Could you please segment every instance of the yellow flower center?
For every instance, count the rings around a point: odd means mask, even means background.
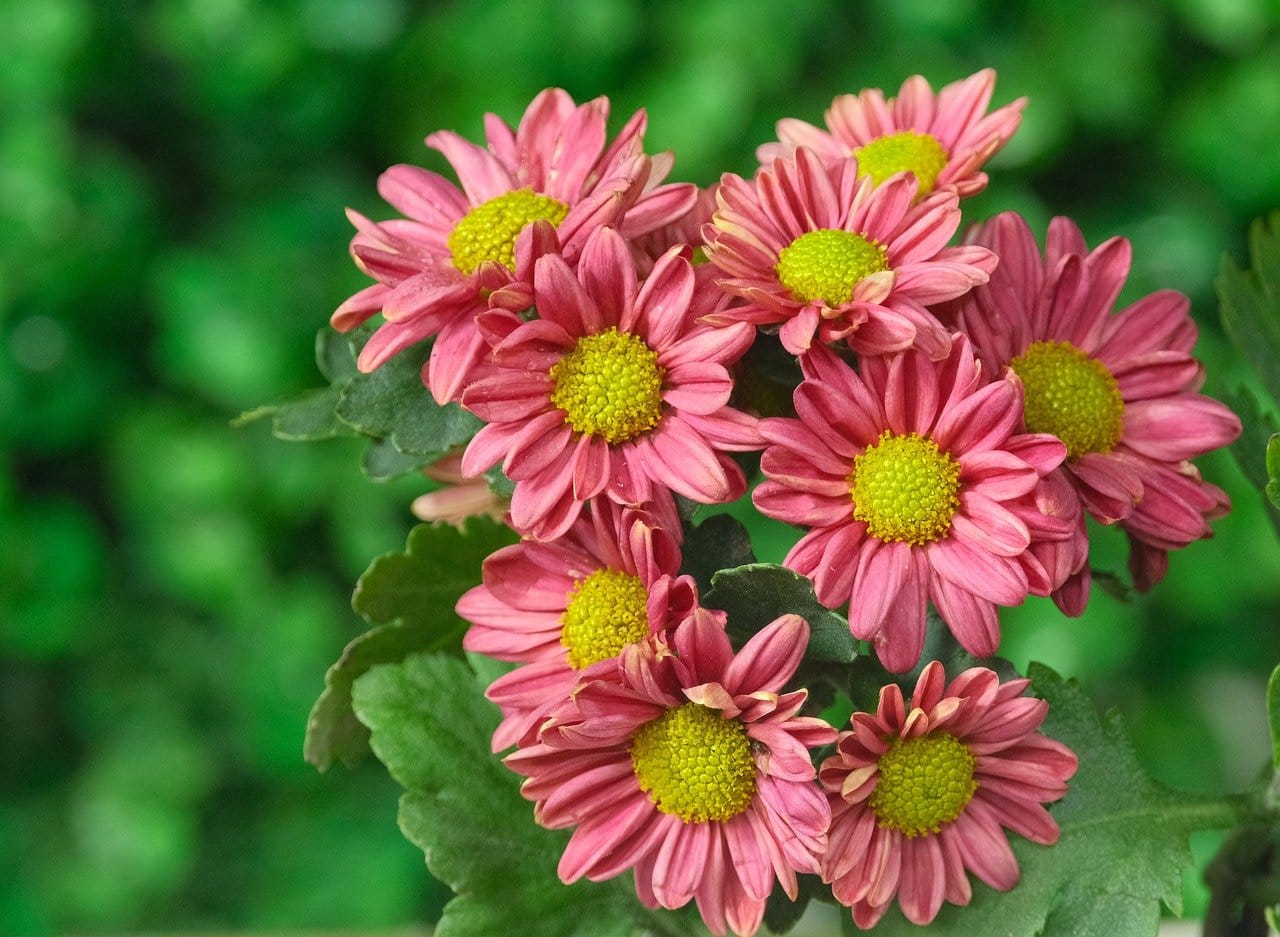
[[[833,307],[851,301],[855,286],[866,276],[889,269],[886,251],[878,242],[855,233],[841,230],[819,229],[801,235],[780,251],[776,271],[780,281],[796,299],[808,302],[818,299]]]
[[[948,162],[948,154],[935,137],[908,130],[880,137],[852,152],[858,163],[859,177],[870,176],[877,187],[895,173],[909,171],[914,174],[918,182],[917,198],[922,198],[932,191],[940,174]]]
[[[661,812],[676,815],[687,822],[727,821],[746,809],[756,791],[755,766],[745,726],[737,719],[725,719],[716,711],[695,703],[687,703],[642,726],[636,733],[630,751],[635,774],[641,788]]]
[[[665,371],[658,363],[658,355],[638,337],[612,327],[602,333],[580,337],[573,350],[552,367],[549,374],[555,386],[550,398],[553,405],[563,411],[567,423],[579,433],[602,436],[611,444],[623,442],[655,428],[662,417],[662,383]]]
[[[930,439],[917,434],[897,435],[886,429],[876,442],[855,458],[849,483],[855,518],[866,523],[870,534],[883,541],[902,541],[917,546],[941,539],[949,531],[952,518],[959,507],[960,465]]]
[[[579,670],[600,661],[617,657],[625,646],[640,641],[649,632],[646,606],[648,594],[640,578],[621,571],[604,568],[596,571],[576,582],[568,597],[568,605],[562,616],[561,644],[565,647],[569,666]]]
[[[1023,383],[1025,391],[1025,421],[1028,432],[1053,434],[1064,443],[1071,458],[1092,452],[1107,453],[1120,441],[1123,433],[1124,402],[1116,380],[1104,364],[1067,342],[1041,341],[1032,344],[1025,353],[1009,362]]]
[[[878,781],[867,803],[882,826],[898,830],[910,838],[938,832],[941,826],[957,819],[977,789],[974,773],[977,761],[967,746],[949,734],[939,734],[906,740],[896,739],[878,762]]]
[[[557,227],[568,214],[569,206],[559,200],[535,193],[529,189],[520,189],[495,197],[472,209],[455,225],[447,240],[454,266],[465,274],[472,275],[485,261],[497,261],[511,270],[515,269],[514,248],[518,234],[529,224],[538,220],[545,220]]]

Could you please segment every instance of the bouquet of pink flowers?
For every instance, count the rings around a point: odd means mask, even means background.
[[[1018,129],[1025,100],[992,109],[995,74],[988,69],[936,91],[918,75],[888,99],[877,89],[835,98],[821,127],[784,118],[752,179],[727,173],[709,189],[668,181],[673,155],[645,153],[643,110],[609,137],[607,99],[578,104],[558,88],[537,95],[516,127],[486,114],[483,146],[444,130],[427,137],[459,181],[408,164],[388,168],[377,189],[402,217],[376,222],[353,212],[352,257],[374,282],[340,305],[317,348],[330,387],[261,411],[285,438],[368,437],[365,471],[377,479],[420,469],[443,485],[414,503],[421,519],[404,552],[379,557],[358,584],[353,605],[372,625],[332,668],[308,729],[307,757],[322,768],[373,749],[406,789],[400,824],[456,893],[437,934],[697,934],[699,918],[715,934],[787,930],[812,898],[846,905],[851,923],[896,934],[926,923],[946,932],[1154,934],[1162,902],[1176,909],[1190,830],[1262,825],[1275,840],[1270,777],[1250,794],[1198,799],[1161,788],[1141,771],[1115,719],[1101,720],[1078,686],[1035,664],[1024,677],[1000,658],[1000,609],[1045,595],[1068,617],[1084,611],[1092,590],[1088,520],[1126,532],[1133,588],[1151,590],[1165,577],[1168,553],[1207,537],[1230,502],[1190,461],[1237,439],[1241,420],[1204,394],[1187,298],[1167,289],[1115,308],[1130,267],[1130,242],[1117,236],[1091,248],[1069,218],[1054,218],[1042,239],[1013,211],[962,228],[962,201],[987,186],[984,167]],[[757,563],[746,528],[731,516],[704,508],[746,498],[759,513],[798,529],[782,564]],[[1253,922],[1258,903],[1229,893],[1217,914]]]

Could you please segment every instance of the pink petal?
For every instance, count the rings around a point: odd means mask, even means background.
[[[733,388],[733,382],[728,372],[722,365],[711,363],[689,363],[670,370],[666,377],[667,390],[663,394],[663,400],[675,409],[701,415],[711,415],[727,404]]]
[[[471,205],[477,206],[515,188],[509,174],[499,161],[489,151],[474,144],[451,131],[439,131],[426,138],[426,145],[442,153],[455,170]]]
[[[798,615],[788,614],[780,617],[751,637],[733,659],[724,673],[722,683],[732,694],[754,693],[759,691],[778,692],[794,673],[807,648],[809,635],[808,623]]]
[[[1182,462],[1226,445],[1238,437],[1241,431],[1240,419],[1219,401],[1199,395],[1187,395],[1126,403],[1124,415],[1124,442],[1130,448],[1153,459],[1168,462]]]
[[[539,258],[535,265],[534,283],[535,287],[535,298],[539,317],[556,323],[570,336],[581,336],[603,330],[605,326],[595,303],[561,255],[551,254]]]
[[[400,164],[389,168],[378,178],[378,191],[386,201],[406,216],[437,228],[448,230],[467,213],[469,206],[462,193],[442,176],[416,166]]]
[[[868,537],[857,558],[857,571],[850,600],[849,623],[853,635],[861,640],[870,640],[881,627],[890,609],[897,600],[905,579],[915,566],[911,553],[911,547],[904,543],[889,543]]]
[[[995,380],[941,414],[931,437],[940,448],[958,456],[970,451],[996,448],[1011,435],[1014,428],[1023,418],[1022,395],[1018,386],[1009,381]]]
[[[637,289],[635,265],[624,240],[612,228],[600,229],[588,239],[579,261],[578,275],[587,293],[594,298],[603,322],[616,326],[627,315],[635,299]],[[588,331],[599,331],[599,326]]]
[[[975,595],[963,587],[936,576],[931,583],[931,595],[939,613],[962,646],[977,657],[989,657],[998,649],[1000,638],[999,622],[992,603]]]
[[[656,264],[641,288],[635,303],[636,316],[642,332],[651,348],[661,349],[673,343],[690,325],[688,314],[695,283],[692,268],[688,260],[680,256],[678,247],[666,253]]]
[[[926,549],[930,565],[942,578],[988,601],[1007,606],[1020,604],[1026,598],[1028,585],[1025,574],[1014,560],[990,554],[954,534],[929,545]]]
[[[733,488],[722,464],[706,441],[675,414],[665,418],[656,431],[635,441],[635,449],[653,453],[653,459],[647,471],[654,480],[666,485],[678,493],[703,503],[720,503],[730,499]]]

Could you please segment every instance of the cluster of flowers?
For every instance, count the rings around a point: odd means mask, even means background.
[[[1048,595],[1069,615],[1082,612],[1090,590],[1086,515],[1127,531],[1136,586],[1147,589],[1163,576],[1168,551],[1210,534],[1207,522],[1229,506],[1224,492],[1202,480],[1189,460],[1234,439],[1240,424],[1224,406],[1197,393],[1203,371],[1190,353],[1197,334],[1182,295],[1161,291],[1113,313],[1130,264],[1129,242],[1115,237],[1091,251],[1068,219],[1052,222],[1043,254],[1027,224],[1013,212],[972,228],[955,247],[961,199],[984,189],[983,165],[1017,130],[1024,101],[989,111],[995,75],[986,70],[935,92],[917,76],[888,101],[878,89],[835,98],[823,128],[783,119],[752,180],[729,174],[709,190],[665,182],[673,158],[643,153],[644,111],[608,141],[606,99],[578,106],[560,89],[540,93],[515,129],[487,114],[484,147],[445,131],[426,138],[453,166],[461,185],[407,164],[385,171],[378,190],[405,218],[376,223],[353,213],[355,262],[377,281],[339,307],[332,324],[347,331],[379,312],[384,320],[359,356],[364,371],[434,335],[423,379],[438,402],[456,401],[486,422],[444,478],[476,478],[497,464],[514,484],[507,521],[525,538],[485,561],[482,584],[459,601],[468,649],[520,665],[487,690],[504,715],[492,744],[521,775],[540,824],[575,829],[558,870],[563,881],[607,879],[633,868],[638,897],[651,908],[696,904],[713,932],[755,933],[776,879],[794,899],[797,872],[821,874],[861,927],[872,927],[894,900],[918,924],[971,897],[967,870],[998,890],[1013,887],[1019,870],[1002,828],[1051,844],[1059,830],[1043,805],[1063,795],[1076,756],[1039,732],[1047,705],[981,667],[948,678],[937,661],[924,666],[909,702],[894,683],[842,733],[801,711],[807,691],[785,692],[809,644],[805,620],[783,615],[733,653],[723,613],[701,607],[695,582],[681,571],[682,530],[673,495],[708,504],[741,498],[748,482],[733,453],[763,450],[756,508],[807,530],[785,560],[831,609],[848,605],[850,627],[894,674],[919,666],[929,602],[969,653],[989,657],[1000,644],[996,608]],[[798,357],[803,377],[782,416],[760,416],[742,360],[759,335]],[[809,750],[835,742],[834,753],[815,771]],[[457,496],[474,508],[486,503],[474,483]],[[420,506],[445,511],[447,495]]]

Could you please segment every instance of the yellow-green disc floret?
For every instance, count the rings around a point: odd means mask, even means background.
[[[1025,393],[1025,421],[1028,432],[1053,434],[1063,441],[1071,458],[1092,452],[1107,453],[1119,442],[1123,434],[1124,401],[1115,378],[1103,363],[1067,342],[1055,341],[1039,341],[1030,345],[1026,352],[1010,361],[1010,366],[1023,382]]]
[[[465,274],[473,274],[485,261],[497,261],[511,270],[515,269],[514,248],[517,237],[528,224],[542,219],[557,227],[568,214],[569,206],[559,200],[524,189],[504,193],[472,209],[457,223],[446,240],[454,266]]]
[[[724,719],[719,712],[695,703],[687,703],[640,727],[635,736],[630,751],[635,774],[641,788],[661,812],[678,816],[687,822],[725,821],[745,811],[756,791],[755,766],[745,725],[735,719]]]
[[[790,291],[794,298],[806,302],[820,300],[833,307],[850,301],[857,284],[867,276],[890,269],[885,248],[874,240],[853,232],[829,229],[819,229],[802,234],[780,251],[776,269],[780,283]]]
[[[662,384],[665,371],[658,363],[658,355],[637,336],[612,329],[580,338],[573,349],[552,367],[549,373],[554,385],[550,401],[565,414],[565,421],[579,433],[602,436],[610,444],[621,443],[656,428],[662,418]]]
[[[648,593],[643,583],[638,577],[619,570],[603,568],[574,583],[562,621],[561,644],[565,647],[568,664],[575,669],[582,669],[597,662],[618,656],[626,645],[641,641],[649,631],[646,607]]]
[[[877,785],[867,802],[880,824],[898,830],[909,837],[938,832],[942,825],[957,819],[978,788],[974,776],[977,761],[967,746],[949,734],[940,733],[935,735],[893,741],[888,751],[879,758]]]
[[[908,130],[880,137],[861,147],[855,149],[852,154],[858,162],[859,176],[870,176],[874,185],[880,185],[896,172],[911,171],[918,181],[917,198],[922,198],[932,192],[941,173],[948,161],[948,154],[937,139],[931,135]]]
[[[900,541],[919,546],[942,538],[949,532],[952,519],[959,507],[960,465],[948,453],[941,451],[933,440],[914,434],[896,435],[886,429],[876,442],[855,458],[850,484],[854,518],[866,523],[870,534],[883,541]]]

